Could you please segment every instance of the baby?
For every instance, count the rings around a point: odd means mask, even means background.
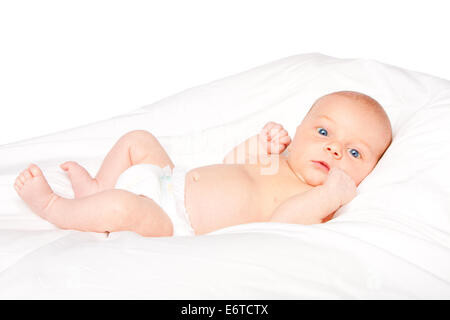
[[[60,228],[96,232],[132,231],[144,236],[201,235],[224,227],[255,222],[273,222],[303,224],[317,224],[330,220],[337,209],[351,201],[356,196],[356,188],[375,166],[392,141],[391,126],[388,116],[378,102],[365,94],[352,91],[340,91],[323,96],[315,102],[297,129],[293,140],[279,123],[268,122],[260,132],[234,148],[224,159],[223,163],[195,168],[187,172],[175,166],[156,138],[151,133],[141,130],[131,131],[120,138],[106,156],[96,176],[92,178],[84,168],[72,160],[59,166],[68,173],[75,195],[74,199],[63,198],[53,192],[39,167],[32,164],[17,177],[14,187],[19,195],[35,213]],[[263,170],[275,162],[277,170],[268,174],[262,174]],[[246,155],[237,160],[238,153]]]

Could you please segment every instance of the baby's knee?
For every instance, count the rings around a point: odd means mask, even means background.
[[[148,131],[144,130],[134,130],[125,134],[122,138],[136,142],[143,142],[154,141],[157,139],[156,138],[153,134]]]

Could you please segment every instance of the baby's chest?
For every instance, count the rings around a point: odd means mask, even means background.
[[[298,192],[298,187],[296,188],[282,176],[274,174],[270,175],[261,173],[260,168],[256,166],[212,166],[199,168],[190,172],[187,177],[186,182],[186,201],[191,210],[204,213],[209,212],[214,212],[226,215],[235,215],[248,218],[250,220],[262,220],[270,218],[270,215],[278,205],[294,194]]]
[[[256,174],[252,175],[250,188],[252,195],[253,201],[256,205],[253,207],[257,209],[263,220],[268,220],[277,207],[291,197],[300,193],[304,192],[307,188],[302,187],[302,184],[296,183],[282,175],[264,175]]]

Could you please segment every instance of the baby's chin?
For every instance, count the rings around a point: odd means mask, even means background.
[[[323,173],[311,172],[301,172],[300,171],[299,176],[301,176],[303,181],[307,184],[314,187],[324,184],[328,176]]]

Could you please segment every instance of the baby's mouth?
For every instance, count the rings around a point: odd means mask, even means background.
[[[330,169],[329,165],[326,162],[322,161],[311,161],[314,163],[318,165],[319,167],[320,168],[326,170],[328,172]]]

